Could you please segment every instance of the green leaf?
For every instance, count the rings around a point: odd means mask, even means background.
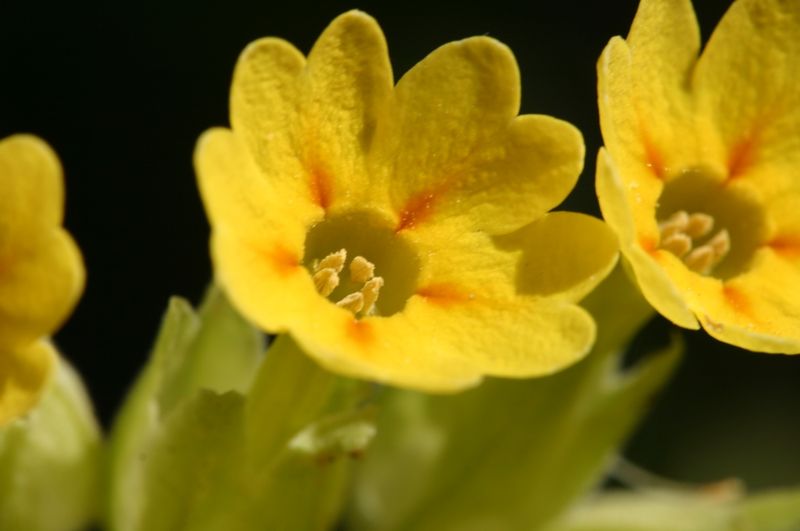
[[[622,442],[627,437],[673,369],[682,347],[676,339],[669,347],[648,357],[630,372],[620,373],[618,367],[621,354],[632,336],[653,313],[619,271],[607,280],[588,305],[598,310],[599,335],[596,348],[586,359],[569,369],[549,377],[526,381],[488,380],[479,388],[454,396],[430,396],[399,390],[388,391],[378,423],[378,434],[357,477],[351,521],[355,529],[384,530],[534,530],[556,516],[597,481]],[[617,304],[631,312],[624,319],[606,309]],[[604,316],[612,322],[604,329]]]

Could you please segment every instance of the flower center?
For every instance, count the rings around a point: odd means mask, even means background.
[[[682,260],[689,269],[699,274],[725,279],[741,274],[748,268],[756,251],[764,240],[766,233],[766,223],[761,205],[743,190],[730,186],[699,169],[692,169],[667,182],[659,199],[656,215],[659,224],[660,238],[659,248],[669,251]]]
[[[417,254],[406,237],[396,232],[392,221],[372,212],[359,211],[330,216],[310,228],[306,236],[304,263],[312,277],[318,292],[338,305],[351,311],[356,317],[379,316],[389,316],[403,309],[408,299],[415,291],[420,267]]]
[[[349,278],[351,283],[360,286],[357,290],[349,293],[336,302],[337,306],[347,309],[359,316],[373,315],[375,311],[375,305],[384,282],[382,277],[374,276],[375,265],[361,256],[356,256],[349,264]],[[329,297],[341,283],[341,275],[347,259],[347,252],[345,248],[328,255],[313,266],[313,279],[318,292],[325,297]]]
[[[660,248],[671,252],[682,260],[691,270],[707,276],[712,270],[730,251],[730,237],[727,229],[721,229],[713,237],[707,238],[705,242],[699,245],[711,232],[714,225],[714,217],[704,213],[698,213],[688,214],[684,209],[676,212],[665,221],[659,223],[660,235]]]

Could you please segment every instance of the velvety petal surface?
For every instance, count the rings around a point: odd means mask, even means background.
[[[604,219],[616,233],[620,242],[620,248],[631,267],[632,273],[645,298],[663,315],[679,326],[695,329],[699,327],[697,320],[685,301],[684,296],[656,259],[658,257],[668,258],[673,255],[655,249],[656,240],[637,235],[633,212],[635,205],[624,192],[624,182],[606,151],[601,148],[597,161],[597,174],[596,183],[597,193]]]
[[[698,104],[698,113],[708,117],[706,138],[710,140],[705,147],[719,162],[723,174],[738,186],[746,186],[749,193],[765,199],[780,193],[800,193],[800,182],[797,178],[797,168],[800,164],[800,92],[797,88],[797,73],[800,69],[800,11],[796,2],[781,0],[740,0],[733,3],[714,31],[697,64],[693,82]]]

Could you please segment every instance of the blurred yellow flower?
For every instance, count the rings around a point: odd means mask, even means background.
[[[452,391],[476,384],[484,374],[519,377],[550,373],[579,359],[593,343],[594,323],[586,312],[574,304],[608,272],[616,258],[616,242],[602,221],[578,214],[548,213],[572,188],[584,162],[582,136],[572,125],[543,115],[517,116],[519,105],[519,73],[511,51],[493,38],[477,37],[441,46],[410,71],[394,86],[385,40],[375,20],[355,10],[336,18],[315,44],[307,59],[283,39],[265,38],[250,44],[239,59],[231,86],[231,129],[211,129],[200,138],[195,155],[200,189],[212,228],[212,253],[217,277],[241,312],[268,332],[288,332],[308,354],[330,369],[350,375],[427,390]]]
[[[64,196],[61,170],[57,157],[41,139],[26,135],[16,135],[0,140],[0,425],[25,412],[35,404],[56,362],[56,355],[47,338],[62,322],[73,308],[83,290],[84,272],[79,250],[69,235],[62,227]]]
[[[599,107],[605,147],[598,157],[597,191],[605,218],[618,234],[623,253],[648,301],[663,315],[682,327],[698,328],[698,322],[715,338],[754,351],[800,353],[800,104],[797,76],[800,69],[800,3],[780,0],[737,0],[722,19],[699,58],[699,32],[690,0],[642,0],[627,39],[613,37],[599,60]]]

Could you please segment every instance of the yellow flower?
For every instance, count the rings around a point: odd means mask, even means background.
[[[698,322],[715,338],[754,351],[800,353],[800,92],[797,81],[800,64],[800,3],[780,0],[736,0],[722,20],[699,57],[700,35],[690,1],[642,0],[627,39],[612,38],[599,60],[599,106],[605,146],[598,158],[597,191],[605,219],[619,235],[622,250],[645,296],[658,311],[681,327],[698,328]]]
[[[64,201],[61,169],[56,156],[44,142],[34,136],[16,135],[0,140],[0,425],[25,412],[35,404],[56,362],[56,352],[46,339],[70,313],[83,289],[84,271],[79,251],[68,233],[61,227]]]
[[[504,45],[483,36],[441,46],[406,74],[394,88],[385,41],[375,20],[355,10],[338,17],[323,33],[306,59],[283,39],[265,38],[252,43],[242,54],[235,70],[231,98],[231,129],[212,129],[201,137],[194,157],[200,187],[212,229],[212,253],[217,277],[241,312],[268,332],[288,332],[308,354],[328,368],[347,374],[426,390],[449,391],[476,384],[484,374],[520,377],[550,373],[582,357],[594,340],[594,325],[588,314],[573,303],[595,285],[615,262],[617,245],[601,221],[577,214],[545,212],[565,198],[582,168],[583,146],[580,133],[567,123],[542,115],[519,116],[519,77],[514,57]]]

